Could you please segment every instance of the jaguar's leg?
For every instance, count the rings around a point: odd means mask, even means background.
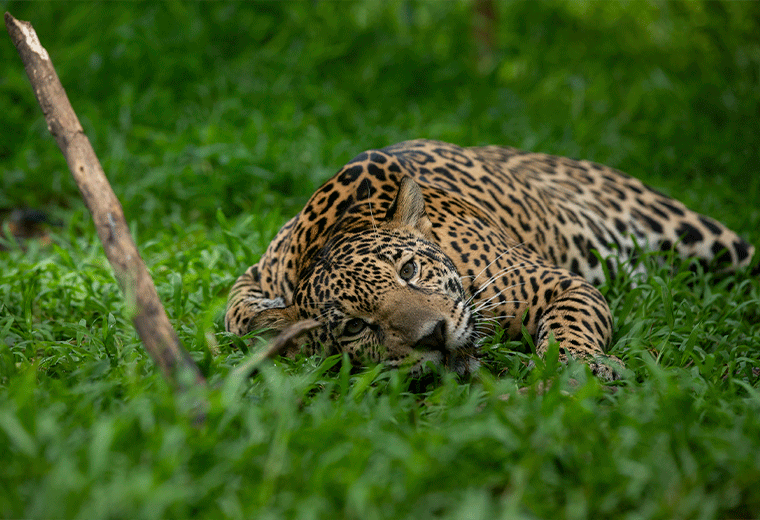
[[[620,378],[615,366],[624,367],[623,363],[617,358],[605,353],[612,336],[612,318],[608,304],[598,289],[581,277],[560,269],[547,269],[541,276],[551,288],[544,292],[547,306],[540,315],[535,315],[537,353],[543,356],[548,348],[551,335],[559,344],[561,360],[566,362],[568,355],[587,363],[594,374],[603,379],[610,380]]]
[[[261,287],[258,264],[254,264],[243,274],[238,278],[230,292],[225,319],[225,328],[229,332],[242,336],[254,329],[254,318],[265,310],[275,308],[283,308],[287,305],[282,297],[267,298]]]

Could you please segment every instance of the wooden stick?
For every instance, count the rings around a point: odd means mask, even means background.
[[[180,390],[197,385],[205,386],[205,380],[173,329],[158,296],[153,282],[130,234],[121,205],[115,195],[68,99],[47,52],[42,46],[31,24],[17,19],[5,12],[6,27],[18,51],[50,131],[62,152],[92,216],[107,258],[124,293],[132,320],[146,349],[170,383]]]
[[[249,356],[229,373],[224,382],[222,393],[226,400],[237,396],[237,394],[244,381],[256,372],[263,361],[271,358],[283,351],[289,348],[296,346],[296,340],[304,333],[319,326],[319,322],[309,319],[301,320],[291,325],[269,341],[262,349]]]

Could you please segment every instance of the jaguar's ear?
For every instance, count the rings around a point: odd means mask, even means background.
[[[253,322],[249,330],[269,329],[278,332],[282,331],[297,322],[296,310],[294,305],[282,308],[271,308],[264,310],[253,317]]]
[[[320,323],[311,319],[298,319],[295,310],[295,305],[282,308],[272,308],[264,310],[253,318],[253,329],[269,329],[274,335],[267,344],[264,350],[264,356],[268,358],[280,353],[291,357],[299,353],[309,340],[306,332],[318,327]]]
[[[307,332],[318,327],[320,323],[311,319],[304,319],[289,324],[283,329],[278,330],[277,335],[269,340],[263,349],[259,351],[256,357],[250,359],[235,369],[235,372],[245,372],[250,373],[255,370],[258,363],[264,359],[269,358],[281,353],[289,357],[297,355],[308,342]],[[266,319],[273,318],[276,322],[275,327],[280,325],[282,316],[274,316],[270,311],[284,311],[287,309],[270,309],[261,313],[269,315]],[[283,314],[281,312],[273,314]]]
[[[385,221],[394,227],[409,226],[413,227],[429,238],[432,226],[425,209],[425,203],[422,192],[418,184],[411,177],[404,177],[401,181],[398,193],[396,197],[389,207],[385,216]]]

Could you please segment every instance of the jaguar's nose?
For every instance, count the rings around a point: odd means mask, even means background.
[[[427,350],[445,350],[446,336],[446,321],[442,319],[435,323],[434,325],[427,334],[416,343],[415,347]]]

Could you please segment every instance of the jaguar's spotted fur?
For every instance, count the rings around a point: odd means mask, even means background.
[[[636,245],[649,250],[675,250],[679,255],[714,264],[719,259],[728,270],[749,264],[755,249],[722,224],[694,212],[623,173],[598,164],[496,146],[464,148],[440,142],[417,140],[363,153],[350,162],[312,196],[303,210],[283,226],[259,262],[239,277],[231,292],[226,317],[226,329],[239,335],[264,327],[279,329],[308,317],[321,322],[303,341],[309,352],[324,348],[329,352],[347,351],[355,361],[370,360],[421,367],[424,362],[444,363],[463,373],[472,368],[479,338],[496,322],[512,337],[519,336],[523,324],[535,338],[539,353],[545,351],[552,335],[559,343],[561,357],[571,355],[588,361],[594,372],[605,378],[616,377],[603,352],[609,344],[613,325],[608,305],[594,285],[604,280],[604,265],[613,273],[617,264],[610,257],[615,256],[634,270]]]

